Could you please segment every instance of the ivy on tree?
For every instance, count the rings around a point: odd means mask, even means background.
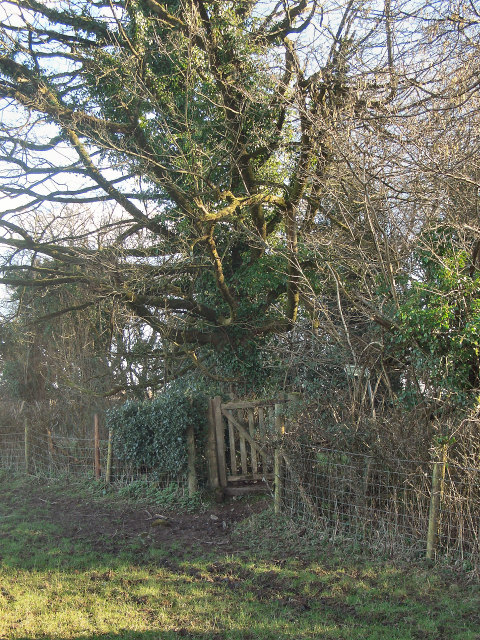
[[[86,302],[115,299],[163,343],[175,345],[175,357],[190,361],[190,367],[222,361],[207,356],[213,350],[241,360],[249,342],[291,330],[298,317],[303,269],[309,261],[309,250],[299,251],[299,237],[320,227],[334,228],[337,221],[321,203],[321,190],[333,157],[329,128],[358,98],[347,76],[347,58],[352,55],[350,30],[359,10],[353,2],[340,9],[341,23],[334,38],[325,27],[327,51],[315,69],[305,65],[300,35],[314,25],[322,27],[324,13],[316,1],[298,0],[270,6],[255,1],[227,2],[136,0],[116,3],[62,2],[54,6],[34,0],[7,0],[5,7],[12,6],[15,19],[6,17],[0,25],[0,95],[5,113],[3,144],[6,182],[4,189],[11,199],[2,215],[3,243],[13,250],[4,264],[3,283],[15,286],[54,286],[69,277],[82,282]],[[108,220],[96,211],[83,228],[59,229],[45,213],[33,226],[25,212],[93,203],[116,206]],[[34,256],[43,256],[42,273],[33,278]]]
[[[3,0],[0,17],[1,201],[0,222],[3,263],[1,282],[15,288],[52,289],[77,283],[84,305],[104,305],[121,311],[115,347],[125,362],[134,362],[141,349],[144,361],[112,391],[137,384],[158,388],[195,367],[204,375],[224,380],[255,376],[263,361],[254,351],[292,331],[299,319],[323,333],[324,342],[343,342],[352,360],[381,358],[381,331],[396,333],[401,278],[407,276],[415,237],[429,216],[477,228],[478,213],[472,203],[478,186],[478,34],[480,20],[473,2],[461,2],[461,22],[448,3],[412,4],[407,13],[400,3],[357,0],[288,0],[284,2],[179,0],[79,1]],[[138,338],[126,341],[124,319]],[[378,375],[388,376],[382,363]]]

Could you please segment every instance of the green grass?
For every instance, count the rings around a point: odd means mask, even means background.
[[[342,549],[325,547],[322,553],[310,549],[281,526],[276,529],[269,513],[248,521],[239,530],[234,544],[242,551],[213,554],[199,548],[186,549],[183,544],[155,545],[138,538],[119,540],[115,553],[91,548],[87,541],[65,536],[61,522],[52,522],[42,505],[30,499],[35,493],[49,502],[59,495],[60,487],[35,484],[27,488],[22,480],[0,477],[0,639],[5,640],[35,639],[130,640],[167,640],[181,637],[214,640],[287,640],[321,639],[354,640],[480,640],[480,587],[457,576],[426,567],[395,564],[384,559],[375,562],[342,553]],[[109,503],[115,516],[116,498],[93,493],[87,499],[104,510]]]

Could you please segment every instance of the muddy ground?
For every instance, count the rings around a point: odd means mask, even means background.
[[[165,545],[175,544],[177,549],[187,549],[193,547],[207,551],[221,551],[231,553],[242,550],[241,541],[231,535],[235,524],[267,508],[272,501],[265,496],[235,498],[226,498],[224,502],[208,506],[196,513],[186,513],[173,510],[167,511],[153,505],[124,503],[114,500],[111,505],[105,500],[98,502],[85,497],[68,496],[52,492],[49,488],[35,487],[27,492],[23,489],[18,491],[16,498],[19,503],[37,513],[40,511],[47,520],[59,523],[59,536],[70,539],[73,545],[77,542],[84,542],[93,551],[113,553],[124,548],[126,542],[138,539]]]

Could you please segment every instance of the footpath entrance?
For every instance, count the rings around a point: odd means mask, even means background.
[[[284,432],[285,399],[281,398],[266,400],[249,401],[235,400],[224,402],[217,396],[209,401],[209,431],[207,452],[210,486],[219,487],[227,494],[236,495],[258,491],[265,491],[274,478],[274,443]]]

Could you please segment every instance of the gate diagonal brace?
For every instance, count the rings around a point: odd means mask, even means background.
[[[267,459],[271,459],[271,457],[264,448],[259,445],[252,437],[248,431],[235,419],[231,411],[222,409],[222,413],[237,429],[240,433],[249,443],[255,450],[267,458]]]

